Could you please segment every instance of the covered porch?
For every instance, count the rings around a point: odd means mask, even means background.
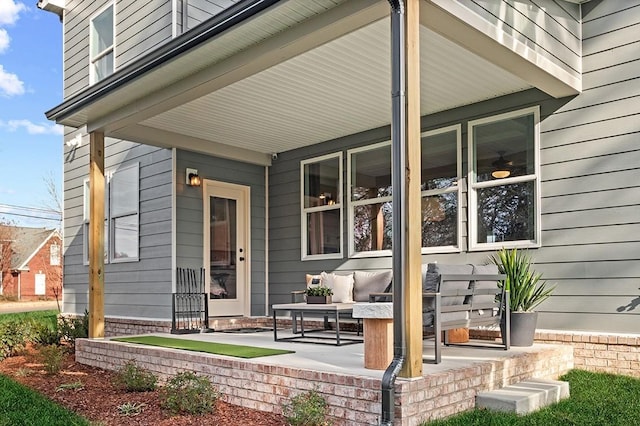
[[[244,1],[115,72],[111,76],[72,97],[48,113],[49,118],[90,135],[89,292],[90,337],[103,338],[105,318],[104,301],[104,160],[105,138],[121,139],[231,161],[265,167],[264,188],[272,188],[269,171],[275,161],[298,149],[312,148],[325,141],[337,148],[348,135],[363,135],[377,141],[391,139],[394,155],[394,228],[393,263],[396,296],[397,352],[404,355],[402,376],[426,382],[406,381],[396,387],[401,400],[407,394],[401,417],[411,418],[428,409],[433,395],[424,392],[437,382],[446,383],[447,395],[468,385],[455,385],[456,378],[492,383],[516,380],[521,368],[535,364],[528,356],[540,359],[544,378],[562,373],[550,365],[549,356],[516,351],[478,368],[474,359],[458,373],[442,372],[430,379],[422,367],[420,251],[420,133],[431,125],[427,118],[452,109],[526,91],[540,97],[560,98],[580,92],[580,73],[577,59],[558,60],[537,47],[536,31],[528,31],[532,21],[495,11],[470,10],[459,2],[444,0],[411,0],[403,3],[374,0],[291,1]],[[381,376],[362,378],[319,370],[285,366],[261,367],[226,360],[224,368],[253,371],[267,379],[281,374],[321,381],[324,374],[331,374],[331,386],[341,382],[356,383],[378,402]],[[265,226],[264,248],[265,258],[255,268],[264,272],[263,305],[266,316],[274,298],[283,297],[289,288],[280,288],[282,271],[271,271],[269,224]],[[139,353],[140,349],[92,339],[79,345],[82,362],[110,363],[109,358]],[[169,374],[186,363],[172,359],[167,351],[145,348],[141,350]],[[352,416],[367,418],[360,424],[371,424],[379,410],[377,403]],[[508,30],[505,21],[532,35],[533,47]],[[177,167],[174,155],[173,185],[179,193],[186,171]],[[299,208],[299,198],[285,193],[284,201]],[[303,275],[303,266],[297,263],[285,273]],[[176,243],[172,257],[172,269],[179,267]],[[197,366],[201,356],[180,355]],[[347,256],[331,264],[340,267],[352,261]],[[547,16],[539,11],[522,11],[534,18]],[[248,282],[246,298],[258,298]],[[310,363],[292,358],[282,358],[294,365]],[[335,352],[352,362],[358,355]],[[301,159],[291,155],[298,173]],[[179,232],[174,216],[174,236]],[[569,368],[569,359],[559,369]],[[495,351],[481,351],[491,357]],[[431,161],[438,163],[437,153]]]

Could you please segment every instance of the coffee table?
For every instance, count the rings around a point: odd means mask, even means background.
[[[287,341],[305,343],[327,344],[338,346],[357,343],[362,343],[363,339],[340,336],[339,314],[352,314],[353,303],[310,304],[303,302],[301,303],[276,304],[272,305],[273,317],[274,341]],[[335,320],[335,336],[320,335],[316,333],[321,330],[304,330],[304,313],[311,313],[324,315],[333,317]],[[296,333],[292,326],[293,336],[277,338],[276,316],[278,311],[289,311],[300,314],[300,332]]]

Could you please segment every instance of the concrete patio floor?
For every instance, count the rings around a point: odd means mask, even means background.
[[[164,377],[186,370],[207,375],[231,403],[265,411],[280,412],[291,397],[314,388],[323,395],[329,404],[330,414],[335,425],[378,425],[381,413],[381,381],[384,370],[364,369],[364,343],[339,346],[274,341],[272,331],[234,333],[226,331],[209,333],[179,335],[158,333],[152,335],[178,338],[291,350],[296,353],[250,359],[243,359],[172,349],[103,340],[81,340],[77,342],[76,358],[79,362],[108,369],[117,369],[129,359],[134,359],[140,365]],[[416,425],[425,420],[445,417],[474,407],[476,393],[483,391],[492,390],[530,378],[556,379],[573,367],[573,350],[571,346],[537,344],[531,347],[510,349],[451,346],[443,348],[443,359],[441,364],[424,363],[422,378],[406,379],[398,378],[396,384],[395,425]],[[425,340],[424,353],[427,358],[433,356],[433,341]],[[279,328],[278,335],[284,337],[292,331]]]

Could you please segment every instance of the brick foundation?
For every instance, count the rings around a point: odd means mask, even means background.
[[[381,412],[381,379],[275,365],[266,365],[254,361],[230,359],[204,354],[99,340],[80,339],[76,344],[76,360],[82,363],[116,371],[129,359],[135,359],[138,364],[165,379],[181,371],[190,370],[208,377],[228,402],[245,407],[272,412],[281,413],[283,405],[289,402],[293,396],[315,388],[328,402],[331,419],[334,425],[360,426],[379,424]],[[554,379],[573,368],[572,348],[561,345],[544,345],[532,352],[514,353],[511,357],[498,360],[479,361],[457,369],[430,373],[429,365],[425,365],[425,376],[409,380],[399,378],[396,382],[395,424],[406,426],[418,425],[425,420],[440,418],[470,409],[474,406],[476,392],[494,389],[531,377]]]
[[[535,335],[535,343],[561,344],[571,346],[574,350],[574,360],[575,368],[596,372],[602,372],[640,377],[640,334],[621,334],[590,332],[546,330],[538,330]],[[491,330],[471,330],[472,338],[493,339],[499,338],[499,332]]]

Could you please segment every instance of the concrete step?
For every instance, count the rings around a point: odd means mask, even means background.
[[[525,414],[531,412],[569,397],[569,386],[568,382],[538,379],[529,379],[524,381],[492,391],[482,392],[478,393],[476,397],[476,407],[520,414]]]

